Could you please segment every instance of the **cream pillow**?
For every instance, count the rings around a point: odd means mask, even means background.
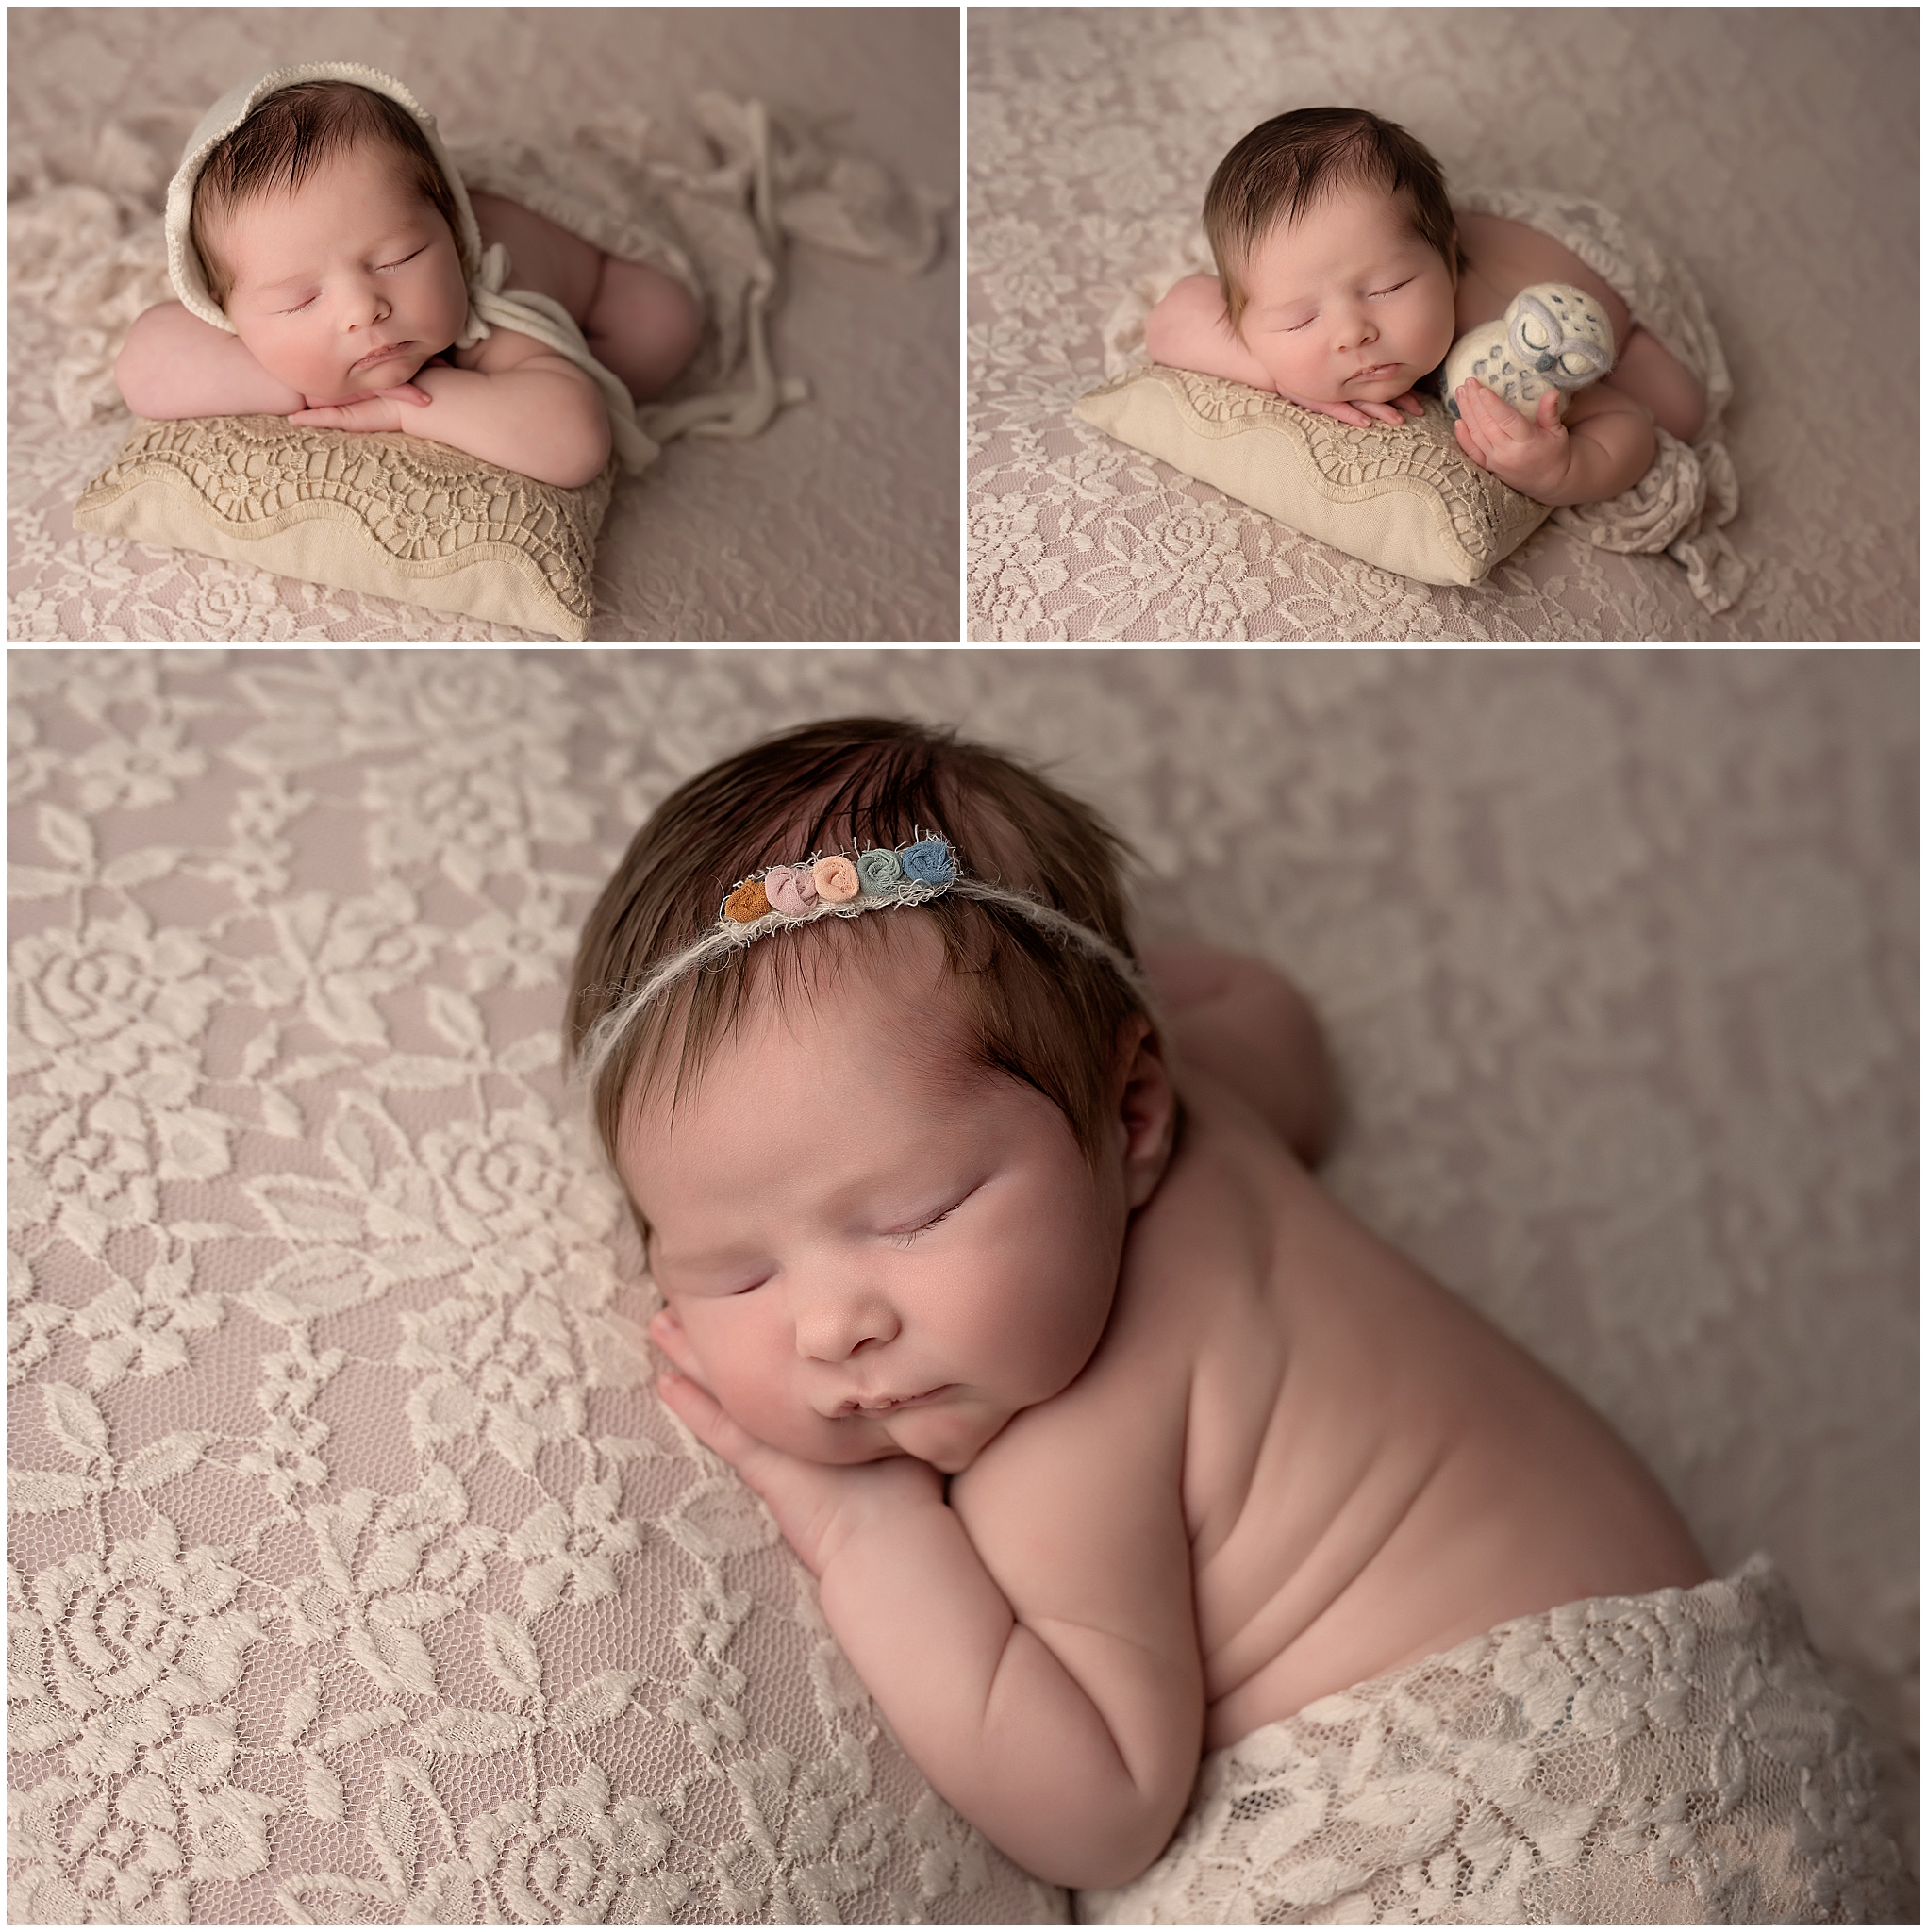
[[[1136,369],[1078,400],[1074,413],[1094,425],[1304,533],[1363,560],[1429,584],[1473,584],[1521,543],[1553,511],[1472,465],[1456,446],[1450,419],[1438,399],[1426,397],[1423,416],[1400,426],[1349,426],[1238,382],[1155,364]]]
[[[613,464],[580,490],[547,485],[422,438],[294,426],[273,415],[141,422],[116,459],[83,491],[73,516],[78,529],[239,560],[284,575],[381,595],[580,642],[594,612],[590,591],[595,540],[612,491]]]

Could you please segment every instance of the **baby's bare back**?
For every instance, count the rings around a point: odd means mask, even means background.
[[[1179,1149],[1156,1193],[1133,1223],[1115,1313],[1098,1355],[1066,1397],[1061,1427],[1007,1430],[961,1483],[967,1518],[976,1491],[1009,1510],[1043,1510],[1074,1464],[1178,1469],[1204,1681],[1206,1750],[1225,1745],[1320,1697],[1453,1645],[1506,1619],[1587,1597],[1703,1582],[1708,1571],[1672,1506],[1634,1456],[1570,1389],[1343,1210],[1229,1083],[1180,1066],[1187,1118]],[[1120,1603],[1154,1586],[1151,1578],[1116,1577]],[[1129,1457],[1099,1435],[1128,1427]]]
[[[1206,1748],[1226,1744],[1321,1696],[1437,1652],[1505,1620],[1581,1598],[1703,1582],[1708,1572],[1671,1504],[1635,1457],[1568,1387],[1347,1213],[1225,1089],[1196,1080],[1188,1100],[1188,1144],[1132,1264],[1132,1288],[1150,1295],[1182,1293],[1200,1317],[1186,1424],[1187,1498],[1207,1703]]]

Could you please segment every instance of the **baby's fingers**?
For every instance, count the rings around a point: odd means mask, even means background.
[[[752,1469],[759,1457],[767,1458],[771,1451],[736,1423],[699,1383],[673,1369],[658,1378],[657,1390],[666,1405],[687,1424],[697,1439],[753,1481]]]

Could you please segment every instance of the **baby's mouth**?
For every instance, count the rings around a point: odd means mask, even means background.
[[[852,1398],[841,1404],[836,1412],[839,1417],[856,1415],[869,1417],[885,1415],[929,1402],[946,1393],[955,1385],[939,1385],[919,1394],[902,1397],[885,1397],[870,1403],[863,1403]]]
[[[385,361],[404,356],[412,344],[407,341],[376,349],[352,365],[351,374]]]

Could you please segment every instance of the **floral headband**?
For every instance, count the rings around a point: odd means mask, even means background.
[[[939,834],[919,837],[902,849],[871,848],[851,858],[839,854],[771,867],[739,881],[724,898],[717,923],[698,940],[651,969],[635,991],[597,1023],[583,1042],[576,1076],[591,1093],[607,1061],[638,1016],[661,993],[687,976],[776,931],[806,924],[826,916],[850,917],[898,907],[922,905],[950,893],[1010,908],[1058,941],[1111,966],[1150,1012],[1155,1010],[1150,988],[1135,960],[1098,933],[1027,892],[966,878],[947,840]]]

